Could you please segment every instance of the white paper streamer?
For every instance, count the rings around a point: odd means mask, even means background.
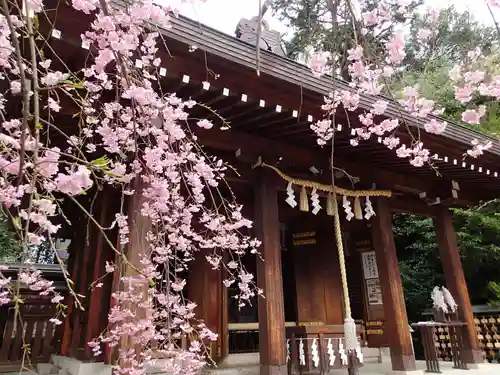
[[[300,339],[299,342],[299,362],[301,366],[305,366],[306,365],[305,356],[304,348],[304,344],[302,339]]]
[[[321,209],[321,204],[320,206],[319,196],[315,187],[312,191],[311,196],[312,207],[313,207],[312,212],[315,216]]]
[[[329,364],[330,366],[334,366],[335,362],[335,354],[333,346],[332,340],[330,337],[328,340],[327,349],[327,353],[329,357]]]
[[[319,355],[317,339],[315,338],[312,343],[311,348],[311,357],[313,362],[313,366],[316,367],[320,366],[319,365],[319,359],[320,361]]]
[[[343,196],[343,207],[345,211],[346,215],[346,219],[349,221],[351,221],[354,216],[355,216],[352,210],[351,204],[349,200],[348,200],[346,196]]]
[[[364,359],[364,358],[361,347],[358,343],[358,345],[355,350],[356,350],[356,355],[360,363],[363,363]]]
[[[339,355],[343,366],[344,365],[348,365],[348,358],[347,354],[344,349],[344,346],[342,342],[342,339],[339,339]]]
[[[290,182],[287,187],[286,191],[287,195],[286,202],[287,203],[293,208],[295,208],[297,205],[294,192],[292,185],[292,183]]]
[[[365,219],[368,220],[373,216],[375,216],[375,212],[374,212],[372,204],[370,199],[367,195],[365,205]]]

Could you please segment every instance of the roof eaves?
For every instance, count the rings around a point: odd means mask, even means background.
[[[183,16],[171,20],[172,27],[168,29],[162,29],[163,33],[169,37],[190,46],[193,45],[217,56],[249,68],[255,68],[255,47],[232,36],[228,35]],[[280,56],[268,51],[263,50],[261,56],[260,69],[262,73],[278,78],[322,95],[327,95],[332,89],[334,79],[330,76],[314,77],[306,66],[285,57]],[[497,139],[472,130],[455,123],[447,121],[448,125],[442,136],[451,140],[462,143],[465,147],[470,146],[472,140],[477,139],[483,142],[492,141],[494,145],[486,152],[500,156],[500,144]],[[422,118],[416,118],[402,108],[391,99],[383,97],[390,102],[385,113],[390,117],[401,118],[411,126],[423,128],[426,121]],[[361,95],[360,102],[360,107],[367,110],[371,108],[375,98],[368,95]],[[335,83],[340,90],[353,90],[346,82],[337,79]]]

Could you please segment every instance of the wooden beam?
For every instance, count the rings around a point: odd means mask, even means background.
[[[447,286],[455,299],[458,306],[458,315],[460,320],[467,323],[464,340],[465,349],[463,354],[465,362],[471,364],[484,363],[482,351],[479,345],[470,299],[465,279],[459,250],[457,246],[456,237],[452,221],[452,214],[447,208],[441,208],[438,215],[434,220],[434,222],[439,249]]]
[[[324,149],[307,149],[290,144],[272,140],[232,130],[222,131],[214,129],[207,131],[194,129],[200,143],[206,147],[233,152],[240,150],[240,160],[250,163],[255,163],[260,155],[267,163],[273,163],[280,159],[280,165],[308,170],[312,165],[327,172],[330,170],[329,153]],[[438,197],[442,200],[451,198],[451,181],[438,177],[431,179],[424,179],[413,174],[402,174],[378,167],[365,161],[361,164],[335,156],[335,166],[355,176],[359,176],[364,182],[375,183],[379,185],[387,185],[391,188],[402,186],[420,192],[427,192],[430,197]],[[456,204],[465,205],[479,201],[478,197],[461,182],[461,189]]]
[[[390,206],[392,212],[402,213],[406,213],[423,216],[424,217],[435,217],[437,214],[438,206],[430,206],[423,201],[422,200],[412,199],[408,197],[400,197],[394,198],[394,197],[389,200]]]
[[[380,280],[385,317],[385,324],[384,328],[387,332],[390,344],[392,368],[395,371],[416,371],[416,366],[415,359],[407,315],[403,290],[393,234],[391,213],[388,199],[384,198],[377,198],[375,202],[375,209],[376,215],[372,220],[372,227],[373,244],[376,252],[378,269],[380,274]]]
[[[268,179],[269,171],[261,170],[255,193],[255,225],[258,237],[262,242],[261,251],[264,261],[257,259],[257,284],[263,289],[265,298],[259,298],[259,337],[260,353],[261,375],[277,375],[286,373],[286,348],[283,289],[281,259],[280,236],[280,227],[278,209],[277,191]]]

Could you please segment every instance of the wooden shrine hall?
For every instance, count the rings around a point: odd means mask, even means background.
[[[213,271],[202,255],[194,261],[189,273],[188,298],[198,304],[197,313],[219,337],[211,348],[211,357],[220,364],[232,353],[259,352],[262,375],[284,374],[292,361],[302,368],[313,369],[331,353],[341,351],[344,327],[346,291],[349,297],[349,315],[355,320],[360,342],[368,347],[389,348],[393,370],[399,375],[417,371],[392,229],[391,215],[398,211],[433,217],[447,286],[457,302],[459,320],[465,323],[462,358],[470,367],[483,362],[452,222],[451,207],[474,205],[497,197],[500,190],[500,145],[493,138],[493,147],[478,159],[463,158],[473,139],[491,140],[451,122],[442,136],[419,133],[424,143],[432,152],[434,169],[427,166],[416,168],[374,139],[354,147],[349,144],[352,127],[361,126],[356,113],[338,111],[333,163],[336,186],[366,193],[358,197],[339,193],[341,245],[336,241],[333,217],[329,211],[331,178],[330,147],[320,148],[309,125],[322,117],[323,98],[332,88],[332,77],[315,78],[307,67],[285,58],[279,48],[261,46],[260,75],[256,74],[255,39],[226,35],[182,16],[172,20],[172,29],[162,30],[169,50],[162,50],[161,83],[164,92],[176,92],[179,97],[199,101],[217,112],[228,123],[223,123],[206,108],[194,107],[192,118],[210,118],[217,126],[210,130],[194,130],[206,152],[222,156],[239,171],[228,176],[231,188],[255,225],[255,234],[262,242],[263,262],[254,258],[245,259],[247,268],[254,272],[265,295],[252,307],[238,310],[231,297],[233,291],[222,286],[222,271]],[[105,329],[111,286],[90,292],[89,285],[102,272],[106,260],[112,259],[101,239],[95,239],[94,246],[86,246],[77,240],[78,232],[70,245],[69,269],[78,292],[86,296],[85,311],[70,311],[53,345],[57,354],[92,362],[92,352],[86,343]],[[49,44],[72,70],[80,69],[91,52],[79,37],[89,26],[90,18],[67,7],[54,1],[46,1],[47,15],[56,29],[47,30]],[[391,102],[386,115],[403,119],[415,133],[423,126],[423,120],[403,113]],[[375,98],[361,95],[360,108],[369,110]],[[141,239],[132,237],[129,251],[140,252]],[[352,221],[346,217],[345,201],[352,207]],[[346,82],[336,81],[336,88],[350,90]],[[303,346],[290,345],[292,337],[299,340]],[[272,39],[273,33],[266,29],[262,37]],[[61,121],[71,121],[71,115],[61,114]],[[342,276],[347,276],[347,290],[343,287]],[[343,259],[339,258],[338,246],[343,248]],[[408,134],[401,132],[400,138],[408,141]],[[370,194],[375,191],[386,191],[380,196]],[[315,186],[303,185],[304,181],[313,182]],[[105,202],[112,204],[110,194]],[[227,124],[230,130],[220,130]],[[108,362],[105,354],[100,360]]]

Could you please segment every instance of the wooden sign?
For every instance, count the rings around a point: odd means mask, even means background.
[[[297,326],[320,326],[324,325],[324,322],[298,322]]]
[[[377,335],[379,336],[384,334],[383,323],[382,321],[370,321],[366,322],[366,334],[369,335]]]
[[[310,231],[308,232],[295,233],[292,235],[293,241],[293,246],[315,245],[317,243],[316,236],[316,231]]]
[[[368,300],[369,305],[382,305],[383,303],[382,298],[382,294],[380,285],[380,281],[377,277],[377,279],[370,279],[366,280],[366,281]]]
[[[371,329],[367,330],[366,329],[366,334],[369,335],[383,335],[384,333],[383,329],[375,329],[369,330]]]
[[[366,326],[369,327],[378,326],[382,326],[383,324],[383,322],[381,321],[368,321],[367,323],[366,321]]]
[[[370,251],[366,252],[362,252],[362,259],[363,271],[365,279],[378,279],[379,277],[377,264],[376,259],[376,255],[375,251]]]

